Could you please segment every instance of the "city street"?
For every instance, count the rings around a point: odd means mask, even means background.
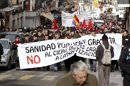
[[[74,82],[70,85],[75,86],[90,84],[88,85],[93,84],[94,78],[90,78],[90,82],[85,81],[86,76],[86,72],[93,74],[98,78],[98,74],[97,67],[99,64],[99,72],[101,76],[100,83],[104,86],[108,85],[107,81],[108,81],[107,75],[110,70],[109,66],[111,66],[110,81],[110,86],[123,86],[123,84],[128,81],[130,80],[126,77],[130,77],[129,68],[130,70],[130,0],[0,0],[0,86],[56,86],[57,81],[69,72],[65,71],[66,70],[74,69],[74,74],[77,81],[76,83]],[[123,78],[121,74],[121,70],[125,74],[124,79],[126,79],[124,83],[123,82]],[[77,66],[81,66],[81,68],[71,64],[79,61],[79,65],[78,63]],[[84,68],[85,72],[80,72]],[[64,85],[69,86],[65,82]],[[67,78],[65,80],[71,81]],[[87,71],[86,64],[88,69]],[[63,86],[63,84],[59,85]],[[82,63],[84,62],[87,64]],[[85,82],[84,84],[83,79]]]
[[[0,86],[55,86],[56,83],[58,79],[62,77],[65,74],[67,73],[64,71],[57,72],[49,71],[37,71],[31,70],[33,71],[29,70],[19,70],[13,69],[11,70],[10,70],[0,74]],[[121,75],[119,71],[115,71],[117,72],[111,72],[110,81],[110,86],[122,86],[122,79]],[[95,73],[96,72],[92,72],[93,74],[97,75],[97,72]]]

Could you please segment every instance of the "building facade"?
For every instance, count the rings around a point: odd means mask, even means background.
[[[6,14],[1,10],[3,9],[7,7],[8,7],[8,0],[0,0],[0,30],[4,29],[5,25],[5,18],[4,14]]]
[[[39,4],[35,2],[37,2],[37,0],[26,0],[26,5],[25,12],[25,16],[26,22],[25,27],[30,28],[35,28],[39,26],[40,26],[40,16],[38,12],[38,9],[36,4]],[[39,1],[40,1],[41,0],[39,0]]]
[[[122,7],[126,8],[125,19],[126,24],[126,28],[130,33],[130,0],[118,0],[118,7]]]
[[[1,2],[0,8],[0,12],[3,14],[4,18],[2,19],[2,23],[1,24],[3,29],[9,28],[12,29],[17,29],[21,28],[25,26],[24,22],[25,20],[25,16],[24,9],[25,5],[24,7],[25,0],[1,0],[2,4]]]

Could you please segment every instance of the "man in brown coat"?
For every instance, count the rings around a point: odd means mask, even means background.
[[[88,73],[86,64],[84,62],[80,61],[77,62],[73,64],[72,63],[71,70],[71,71],[57,82],[56,86],[99,86],[98,83],[96,76],[93,75]]]

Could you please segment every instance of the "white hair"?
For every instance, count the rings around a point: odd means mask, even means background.
[[[71,72],[74,73],[78,72],[79,71],[83,71],[87,72],[87,66],[84,62],[80,60],[80,61],[77,62],[71,65]]]

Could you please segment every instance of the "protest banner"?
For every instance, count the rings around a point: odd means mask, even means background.
[[[80,38],[74,39],[67,39],[51,40],[36,42],[23,44],[19,44],[18,47],[18,52],[20,64],[20,68],[22,69],[33,68],[46,66],[51,65],[56,63],[61,62],[69,58],[70,58],[76,53],[77,56],[85,58],[95,59],[96,51],[97,47],[101,42],[101,40],[102,34],[96,34],[96,36],[88,35],[84,36]],[[114,56],[113,60],[118,60],[121,52],[122,39],[122,35],[120,34],[107,34],[109,42],[114,48]]]
[[[30,68],[41,67],[57,63],[69,58],[73,56],[75,52],[75,48],[73,47],[72,40],[67,40],[63,39],[65,40],[51,40],[38,42],[23,44],[19,44],[18,47],[18,52],[20,64],[20,68],[23,69]]]
[[[103,34],[96,34],[96,36],[89,35],[81,37],[80,40],[85,40],[86,38],[86,43],[85,41],[86,45],[85,43],[85,48],[78,47],[77,53],[76,51],[77,56],[84,57],[85,58],[96,59],[95,55],[96,57],[96,50],[98,45],[102,42],[101,39],[101,38]],[[113,56],[112,60],[118,60],[121,52],[121,50],[122,46],[121,48],[122,42],[122,35],[120,34],[107,34],[109,43],[111,44],[109,45],[112,45],[114,49],[114,58]]]

